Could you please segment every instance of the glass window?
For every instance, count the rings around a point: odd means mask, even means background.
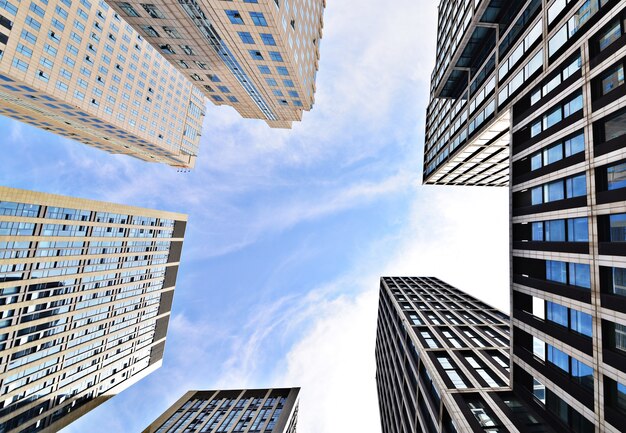
[[[556,348],[548,344],[547,347],[547,360],[551,363],[559,368],[565,372],[569,373],[570,369],[569,368],[569,356],[563,352]]]
[[[614,325],[615,327],[615,348],[626,352],[626,325],[623,325],[615,323]]]
[[[570,309],[570,321],[571,319],[570,328],[573,330],[581,334],[588,336],[592,336],[592,316],[588,314],[574,309]]]
[[[544,160],[546,165],[556,162],[563,159],[563,151],[562,144],[560,143],[544,150]]]
[[[534,378],[533,379],[533,394],[538,400],[544,404],[545,404],[546,400],[545,399],[545,385],[544,385],[538,380]]]
[[[531,190],[531,204],[534,205],[543,203],[543,189],[540,185],[539,187],[536,187]]]
[[[545,360],[545,343],[537,337],[533,336],[533,354],[542,360]]]
[[[593,368],[582,362],[572,357],[571,360],[571,373],[573,380],[588,389],[593,389]]]
[[[250,16],[255,26],[267,26],[267,22],[263,14],[264,13],[256,12],[249,12]]]
[[[604,130],[605,140],[609,141],[625,134],[626,132],[626,112],[621,113],[605,121],[604,126]]]
[[[626,413],[626,385],[623,384],[619,382],[617,382],[617,392],[616,405],[619,410],[625,413]]]
[[[535,170],[541,168],[542,166],[542,157],[541,153],[538,153],[531,157],[531,170]]]
[[[561,242],[565,241],[565,220],[555,220],[551,221],[545,221],[545,240],[553,242]]]
[[[585,216],[581,218],[574,218],[568,220],[568,241],[573,242],[588,242],[588,220]]]
[[[586,177],[584,173],[580,175],[566,179],[567,198],[577,197],[586,195]]]
[[[553,322],[568,328],[568,308],[558,304],[548,301],[546,302],[547,314],[547,320],[548,320]]]
[[[151,18],[161,19],[165,18],[164,14],[153,4],[145,4],[141,3],[141,5],[146,12],[148,13]]]
[[[543,222],[536,222],[532,223],[532,240],[535,241],[542,241],[544,240],[543,227]]]
[[[601,51],[605,49],[618,39],[621,35],[621,26],[619,21],[616,21],[605,33],[600,36],[599,43],[599,47]]]
[[[565,156],[568,157],[577,153],[584,151],[584,134],[583,133],[565,141],[564,146],[565,144]]]
[[[610,220],[610,238],[611,242],[626,242],[626,214],[616,214],[614,215],[610,215],[609,222]]]
[[[557,107],[557,108],[547,114],[548,115],[543,118],[543,130],[545,130],[556,124],[562,120],[562,112],[561,107]]]
[[[609,190],[613,190],[622,188],[626,187],[626,162],[621,163],[607,168],[608,188]]]
[[[260,33],[261,38],[264,44],[267,45],[271,46],[275,46],[276,44],[275,40],[272,34],[264,33]]]
[[[545,202],[550,202],[565,199],[563,188],[563,183],[562,179],[557,181],[553,182],[544,185],[544,198]]]
[[[569,273],[570,271],[569,279],[569,283],[576,286],[586,288],[590,288],[590,267],[588,264],[574,263],[569,263]]]
[[[617,268],[613,267],[612,270],[612,275],[613,279],[612,284],[612,292],[619,295],[626,296],[626,269],[621,268]]]
[[[604,75],[604,77],[601,82],[602,96],[607,94],[616,88],[624,84],[624,68],[621,64]]]
[[[229,19],[232,24],[244,24],[244,22],[238,10],[225,10],[225,12]]]
[[[238,32],[238,34],[244,44],[254,44],[255,42],[252,36],[249,32]]]
[[[452,382],[454,387],[458,389],[464,389],[468,387],[465,382],[457,370],[452,364],[449,358],[445,357],[439,357],[438,360],[440,364],[444,369],[449,378]]]
[[[565,284],[567,283],[567,265],[565,262],[546,260],[546,280],[553,281]]]
[[[249,53],[252,59],[255,60],[263,60],[263,56],[261,52],[256,50],[249,50]]]

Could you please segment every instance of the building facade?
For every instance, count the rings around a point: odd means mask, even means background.
[[[232,106],[245,118],[264,119],[271,127],[290,128],[292,122],[301,120],[303,110],[310,110],[313,106],[325,0],[239,0],[233,1],[211,0],[154,0],[150,3],[134,0],[123,2],[115,0],[109,3],[126,20],[154,47],[200,89],[215,104]]]
[[[509,335],[510,322],[508,316],[436,278],[426,277],[381,277],[376,344],[376,378],[383,433],[433,433],[490,432],[527,433],[554,432],[540,416],[512,391],[510,386]]]
[[[55,432],[158,368],[161,364],[186,223],[186,215],[0,187],[0,433]]]
[[[204,114],[205,97],[196,88],[102,0],[37,0],[29,3],[16,0],[1,0],[0,5],[0,114],[16,119],[112,153],[127,154],[146,161],[163,163],[178,167],[193,167],[197,155]]]
[[[258,389],[236,390],[198,391],[189,391],[153,422],[143,433],[205,433],[215,432],[226,433],[296,433],[300,388],[288,388],[286,389]]]
[[[511,288],[513,389],[554,425],[577,432],[619,432],[626,427],[626,293],[623,288],[626,263],[626,88],[623,77],[626,58],[626,5],[619,1],[598,0],[580,1],[571,0],[498,2],[485,0],[478,2],[441,2],[438,59],[433,77],[424,173],[425,183],[475,185],[510,185],[511,239]],[[491,177],[485,177],[491,169],[498,171]],[[461,22],[459,27],[448,23]]]

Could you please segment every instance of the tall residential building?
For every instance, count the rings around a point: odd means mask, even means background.
[[[217,390],[209,391],[190,391],[185,394],[141,433],[173,433],[177,432],[196,433],[212,432],[227,433],[296,433],[300,388],[280,389]]]
[[[512,341],[513,389],[554,424],[576,432],[624,432],[626,421],[626,249],[626,87],[624,77],[626,58],[626,4],[622,1],[596,0],[511,1],[504,2],[484,0],[476,2],[443,1],[440,6],[439,55],[432,82],[432,98],[428,113],[428,129],[424,173],[425,183],[476,185],[510,185]]]
[[[0,433],[55,432],[155,370],[161,365],[186,222],[186,215],[0,187]]]
[[[231,105],[245,118],[264,119],[271,127],[290,128],[291,122],[301,120],[303,110],[311,110],[314,100],[315,82],[318,66],[325,0],[238,0],[234,1],[212,0],[151,0],[151,4],[140,0],[114,1],[109,4],[126,20],[155,48],[203,91],[216,105]]]
[[[381,277],[376,344],[376,376],[382,427],[382,433],[464,433],[468,432],[547,433],[555,432],[534,410],[512,391],[510,384],[509,337],[510,321],[506,315],[471,296],[435,278],[425,277]]]
[[[178,167],[193,167],[197,155],[204,114],[205,97],[102,0],[35,0],[27,2],[16,0],[0,0],[0,114],[16,119],[112,153],[131,155],[146,161],[163,163]]]

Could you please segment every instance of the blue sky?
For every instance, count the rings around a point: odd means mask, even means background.
[[[139,432],[188,389],[302,386],[299,433],[380,432],[374,378],[374,349],[378,287],[380,275],[435,275],[498,307],[508,310],[508,197],[505,189],[420,186],[424,120],[436,37],[436,1],[400,0],[388,9],[375,0],[355,2],[327,2],[315,107],[291,130],[272,130],[263,122],[241,118],[231,108],[208,106],[197,168],[188,174],[122,156],[111,155],[1,117],[5,155],[0,161],[3,185],[182,212],[190,215],[162,368],[66,428],[63,433]]]

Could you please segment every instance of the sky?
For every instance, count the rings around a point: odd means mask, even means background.
[[[0,161],[0,173],[6,186],[187,213],[189,217],[162,368],[63,429],[63,433],[140,432],[188,389],[230,389],[302,386],[298,433],[380,432],[375,380],[374,350],[380,276],[435,276],[508,313],[508,191],[504,188],[421,186],[425,115],[434,60],[437,0],[398,0],[389,8],[374,0],[327,2],[315,105],[291,130],[272,130],[262,121],[242,119],[232,108],[208,106],[196,169],[188,173],[118,155],[112,155],[5,118],[0,118],[4,156]]]

